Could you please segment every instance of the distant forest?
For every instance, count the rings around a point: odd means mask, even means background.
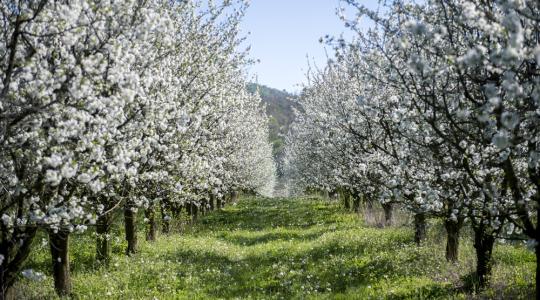
[[[248,90],[253,93],[254,93],[258,90],[263,102],[266,104],[267,114],[269,118],[270,138],[273,145],[273,154],[278,164],[278,172],[281,176],[281,164],[286,136],[290,126],[294,119],[293,107],[296,106],[294,99],[296,96],[286,91],[268,87],[260,84],[250,83],[248,86]]]

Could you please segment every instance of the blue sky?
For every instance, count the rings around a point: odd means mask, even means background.
[[[247,43],[251,45],[251,57],[261,62],[249,68],[250,73],[257,76],[257,81],[261,84],[280,89],[285,89],[291,92],[297,92],[299,88],[297,84],[304,82],[308,64],[308,59],[320,66],[324,66],[326,61],[325,46],[319,43],[319,38],[328,34],[336,36],[344,32],[346,37],[352,35],[343,24],[336,14],[336,8],[340,6],[339,0],[252,0],[243,22],[242,29],[244,34],[251,32],[247,37]],[[330,57],[332,53],[330,48],[327,46]]]

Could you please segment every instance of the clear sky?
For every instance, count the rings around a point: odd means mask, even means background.
[[[251,32],[247,37],[247,43],[251,45],[251,57],[261,61],[250,68],[250,73],[257,76],[258,83],[279,89],[285,89],[291,92],[299,91],[297,84],[304,82],[308,64],[308,59],[321,67],[325,65],[327,58],[324,45],[319,43],[319,39],[327,34],[337,36],[344,32],[346,36],[352,36],[336,14],[336,8],[340,5],[339,0],[251,0],[251,4],[246,14],[242,27],[244,34]],[[330,58],[332,53],[331,48],[327,47]]]

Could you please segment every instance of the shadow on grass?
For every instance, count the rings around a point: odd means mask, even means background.
[[[336,223],[336,217],[341,211],[338,207],[326,205],[321,202],[310,200],[298,200],[299,203],[293,203],[289,200],[281,200],[248,200],[236,207],[231,207],[208,215],[200,221],[200,226],[196,226],[195,230],[201,232],[228,229],[237,229],[260,230],[268,228],[283,227],[290,227],[303,228],[319,224],[327,224]]]
[[[225,233],[220,236],[221,239],[229,243],[241,246],[253,246],[259,244],[263,244],[278,241],[290,241],[294,240],[299,241],[308,241],[316,239],[323,235],[325,231],[324,230],[320,230],[313,233],[287,232],[271,232],[260,234],[254,236],[247,234],[232,233],[232,234]]]
[[[427,278],[423,262],[432,261],[433,253],[413,247],[412,232],[395,228],[381,229],[366,228],[358,219],[346,213],[336,205],[316,199],[287,200],[283,199],[245,199],[235,206],[230,206],[223,210],[210,213],[200,218],[198,223],[186,229],[183,234],[166,241],[158,240],[155,247],[147,247],[142,240],[143,230],[139,231],[142,253],[126,264],[135,272],[126,273],[126,278],[119,279],[119,289],[131,291],[136,295],[147,296],[150,289],[165,294],[174,292],[194,298],[265,298],[304,298],[309,296],[307,292],[316,293],[320,296],[345,299],[372,296],[377,291],[387,299],[434,298],[450,298],[461,293],[471,294],[471,289]],[[95,263],[95,241],[89,233],[78,240],[73,246],[72,269],[73,274],[93,271],[101,267]],[[36,269],[50,271],[50,261],[47,251],[40,250],[41,254],[31,262]],[[125,247],[121,226],[116,235],[120,240],[112,244],[113,256],[123,256]],[[527,295],[527,287],[521,286],[512,291],[501,288],[501,295]],[[472,282],[472,278],[462,277],[464,283]],[[378,288],[370,290],[371,286]]]
[[[326,287],[331,287],[332,291],[339,292],[344,292],[352,288],[360,288],[383,279],[388,274],[392,274],[395,266],[391,258],[368,261],[364,264],[356,265],[352,263],[368,244],[359,243],[353,247],[344,247],[339,239],[324,241],[318,240],[322,233],[317,232],[310,236],[304,247],[291,249],[287,247],[272,247],[268,250],[244,255],[238,259],[234,259],[227,255],[218,254],[210,247],[206,250],[184,248],[169,252],[164,259],[178,262],[176,272],[185,279],[197,273],[198,281],[212,283],[205,286],[205,293],[218,298],[245,298],[256,292],[261,294],[272,295],[278,293],[286,298],[302,296],[303,287],[312,287],[314,292],[324,293]],[[279,243],[280,234],[264,234],[259,237],[248,241],[252,245],[259,243],[271,243],[270,239]],[[189,289],[190,283],[182,279],[178,289]],[[393,241],[389,241],[384,247],[393,247]],[[434,294],[437,288],[435,285],[430,293]],[[239,239],[228,242],[236,243]],[[340,258],[335,260],[331,258]]]

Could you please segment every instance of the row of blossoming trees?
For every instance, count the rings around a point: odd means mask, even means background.
[[[414,214],[416,242],[424,239],[426,218],[437,218],[443,221],[447,232],[446,259],[457,261],[460,230],[466,223],[473,229],[477,261],[477,276],[482,287],[487,283],[492,265],[491,256],[495,241],[500,238],[525,238],[540,257],[540,231],[538,225],[540,210],[540,5],[536,0],[509,1],[505,0],[435,0],[416,3],[409,1],[388,1],[375,13],[353,0],[347,0],[357,13],[357,20],[345,20],[345,25],[355,31],[354,41],[328,40],[336,47],[336,58],[323,69],[309,73],[310,84],[305,88],[299,101],[301,108],[288,140],[286,171],[297,189],[316,188],[332,191],[345,191],[356,199],[381,202],[389,219],[396,203]],[[360,21],[367,17],[373,27],[367,30],[360,28]],[[536,285],[540,279],[537,267]]]
[[[137,210],[144,209],[152,240],[157,214],[167,223],[184,206],[191,211],[219,205],[237,190],[249,190],[269,195],[273,188],[275,168],[268,139],[266,117],[259,98],[246,92],[244,69],[249,62],[245,52],[236,50],[243,39],[238,34],[238,25],[247,3],[228,1],[203,5],[197,1],[94,0],[42,1],[2,1],[0,5],[0,201],[0,299],[6,297],[31,250],[32,241],[40,229],[49,235],[56,290],[61,294],[70,294],[68,239],[73,232],[85,231],[91,225],[97,232],[97,260],[108,261],[110,253],[109,245],[112,216],[123,210],[128,254],[136,251],[137,240],[136,223]]]

